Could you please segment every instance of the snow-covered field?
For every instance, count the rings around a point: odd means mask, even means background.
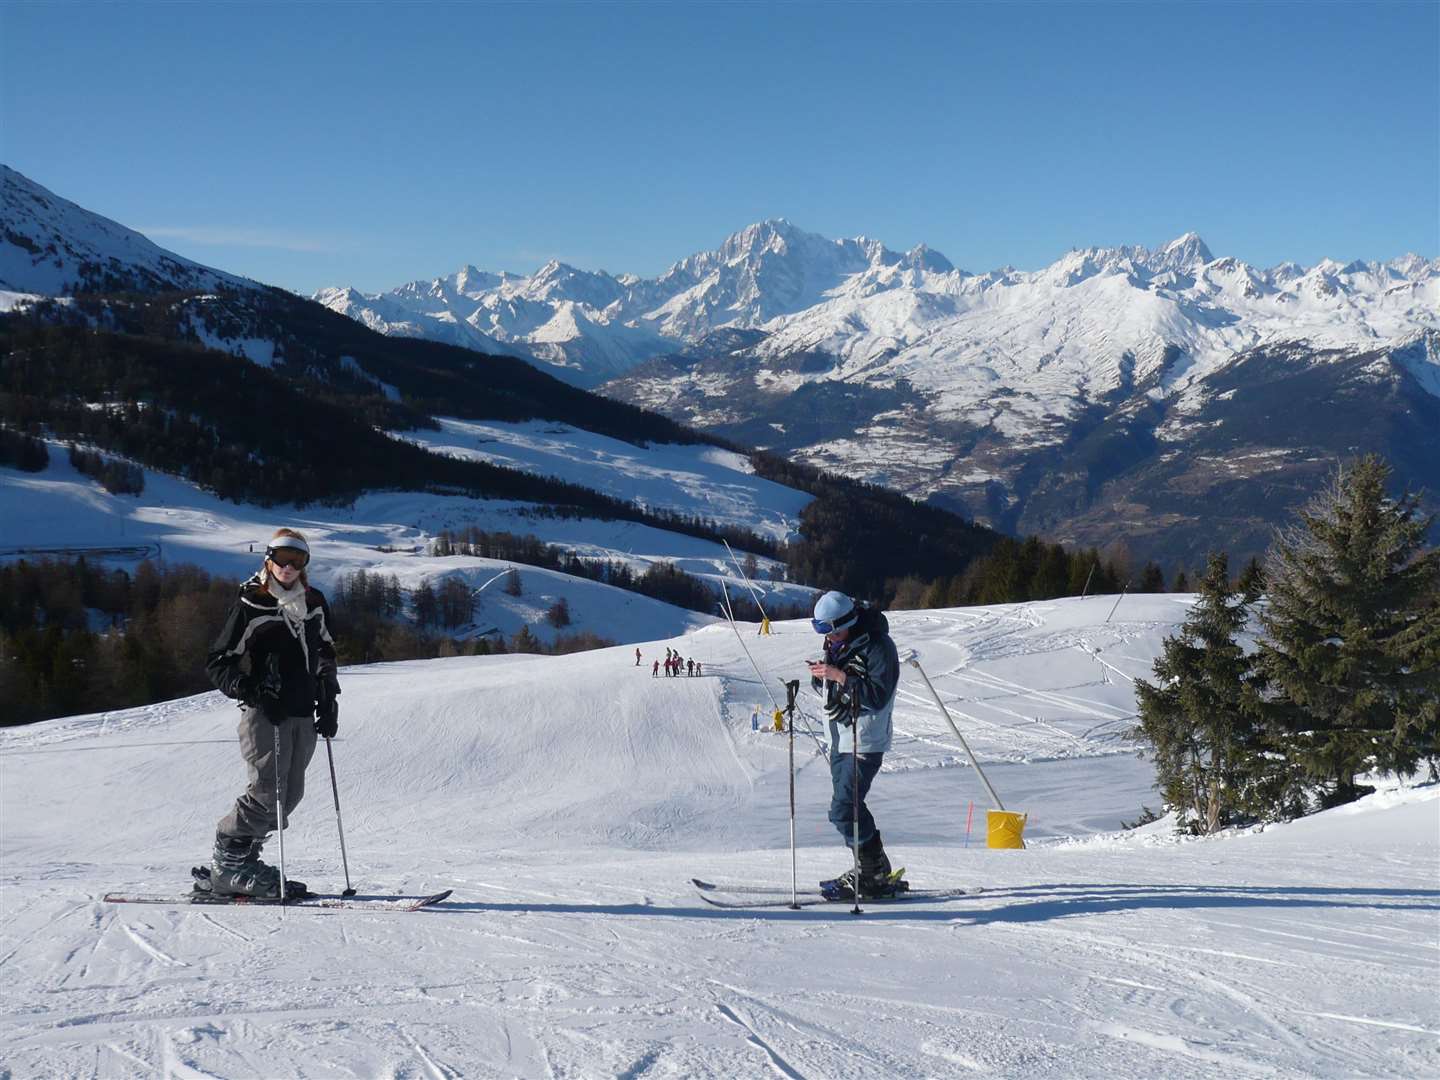
[[[563,424],[539,421],[512,423],[439,418],[440,431],[418,430],[394,434],[437,452],[563,479],[653,509],[669,509],[748,529],[779,542],[795,536],[800,512],[812,496],[758,477],[744,455],[711,446],[658,445],[645,448]]]
[[[346,669],[336,753],[352,876],[362,892],[456,890],[437,910],[411,914],[105,905],[104,892],[182,890],[243,778],[231,705],[215,694],[0,733],[0,1076],[351,1077],[1440,1076],[1440,790],[1390,787],[1360,803],[1293,824],[1183,843],[1156,826],[1118,831],[1156,796],[1124,736],[1133,710],[1132,686],[1185,613],[1186,596],[1127,597],[1107,624],[1113,597],[894,615],[896,640],[919,654],[1009,808],[1030,814],[1028,851],[989,851],[983,845],[983,790],[912,668],[901,679],[896,745],[871,796],[889,850],[917,886],[980,885],[980,895],[848,912],[848,905],[727,911],[704,904],[687,882],[692,875],[789,886],[786,737],[750,729],[751,710],[768,699],[728,626],[713,625],[642,646],[646,664],[668,645],[705,662],[705,677],[654,680],[626,648],[566,656],[462,658]],[[844,867],[847,855],[825,820],[829,778],[811,740],[797,737],[799,877],[803,886]],[[290,873],[324,890],[343,884],[323,752],[286,842]],[[768,640],[741,627],[769,686],[800,674],[817,641],[804,623],[782,623]]]
[[[259,567],[265,541],[280,524],[304,530],[316,552],[310,578],[329,591],[340,576],[359,570],[395,576],[406,589],[454,575],[479,589],[512,564],[491,559],[428,556],[428,545],[441,530],[471,527],[535,536],[589,559],[622,562],[638,574],[662,560],[731,591],[746,589],[722,544],[631,522],[548,518],[535,515],[536,504],[410,492],[367,493],[348,507],[260,507],[221,500],[187,481],[149,469],[141,496],[113,496],[70,466],[64,444],[50,441],[50,467],[35,475],[0,467],[0,560],[84,552],[113,566],[131,568],[143,558],[193,564],[213,572],[243,579]],[[809,496],[750,475],[744,458],[712,447],[657,445],[645,449],[558,425],[485,424],[489,454],[514,467],[608,490],[607,476],[630,478],[649,506],[736,524],[754,521],[758,530],[784,539]],[[525,625],[546,642],[558,632],[543,620],[548,607],[564,597],[574,620],[564,633],[585,629],[617,642],[645,641],[708,624],[713,618],[585,579],[541,569],[522,568],[522,597],[507,596],[498,585],[483,591],[472,632],[496,630],[508,637]],[[814,589],[768,580],[776,562],[760,557],[757,587],[778,604],[806,604]]]

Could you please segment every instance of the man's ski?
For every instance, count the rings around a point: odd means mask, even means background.
[[[447,890],[426,896],[362,896],[346,897],[328,894],[309,894],[303,897],[287,899],[282,905],[287,908],[334,910],[338,909],[392,912],[412,912],[437,904],[449,897],[454,890]],[[183,906],[187,905],[214,906],[282,907],[279,897],[255,897],[240,895],[222,895],[198,890],[189,894],[174,896],[146,894],[129,895],[116,893],[105,894],[104,902]]]
[[[729,908],[746,908],[791,907],[791,889],[786,887],[715,883],[696,878],[692,880],[702,899],[716,907]],[[977,895],[984,891],[979,887],[948,889],[911,889],[888,896],[861,897],[861,902],[883,904],[919,901],[941,901]],[[851,900],[849,895],[829,897],[819,888],[806,888],[797,891],[799,906],[805,907]]]

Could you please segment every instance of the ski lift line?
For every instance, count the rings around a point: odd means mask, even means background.
[[[965,751],[996,807],[1004,813],[1005,809],[997,793],[984,773],[981,765],[958,728],[920,663],[918,657],[912,654],[909,658],[909,662],[918,671],[940,710]]]
[[[773,711],[780,711],[780,707],[764,676],[761,672],[739,631],[730,608],[728,590],[722,578],[721,583],[725,598],[724,608],[730,625],[761,685],[771,702]],[[828,752],[818,737],[809,727],[812,717],[802,712],[808,723],[803,730],[815,741],[818,748],[828,758]],[[778,677],[782,683],[785,679]]]
[[[725,600],[725,608],[728,620],[746,657],[770,700],[773,711],[779,711],[779,706],[774,695],[745,643],[734,618],[727,587],[723,579],[720,580]]]
[[[765,611],[756,590],[745,574],[727,540],[722,537],[722,542],[725,546],[736,569],[749,590],[764,619],[768,620],[768,615]]]

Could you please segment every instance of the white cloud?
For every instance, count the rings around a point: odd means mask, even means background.
[[[298,234],[283,230],[264,229],[242,226],[210,225],[191,226],[157,226],[141,228],[140,232],[153,240],[179,241],[204,245],[262,248],[295,252],[331,254],[338,252],[338,246],[331,240]]]

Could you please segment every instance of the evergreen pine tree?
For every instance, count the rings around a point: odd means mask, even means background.
[[[523,624],[511,639],[510,651],[517,653],[538,653],[543,651],[540,642],[534,635],[527,624]]]
[[[1254,676],[1254,662],[1236,638],[1245,626],[1249,611],[1242,597],[1230,590],[1226,555],[1213,553],[1196,602],[1177,636],[1167,638],[1153,668],[1159,685],[1136,680],[1140,721],[1134,733],[1152,745],[1157,785],[1166,803],[1177,812],[1181,828],[1204,834],[1259,815],[1252,779],[1257,728],[1253,697],[1247,690]]]
[[[1165,591],[1165,584],[1163,570],[1157,563],[1152,561],[1146,563],[1142,571],[1137,591],[1144,593],[1161,593]]]
[[[417,626],[428,627],[436,625],[440,620],[439,600],[429,579],[424,579],[416,589],[413,597],[414,615]]]
[[[1237,582],[1237,589],[1245,596],[1247,603],[1255,603],[1263,593],[1266,587],[1266,581],[1263,567],[1258,558],[1252,557],[1246,564],[1241,573]]]
[[[1356,775],[1371,769],[1408,772],[1440,755],[1440,552],[1423,546],[1434,517],[1420,517],[1417,499],[1408,492],[1396,501],[1385,493],[1391,469],[1373,454],[1337,473],[1331,486],[1300,513],[1301,523],[1280,535],[1267,561],[1269,606],[1264,615],[1261,660],[1271,688],[1270,711],[1324,807],[1351,801],[1370,790],[1356,783]]]

